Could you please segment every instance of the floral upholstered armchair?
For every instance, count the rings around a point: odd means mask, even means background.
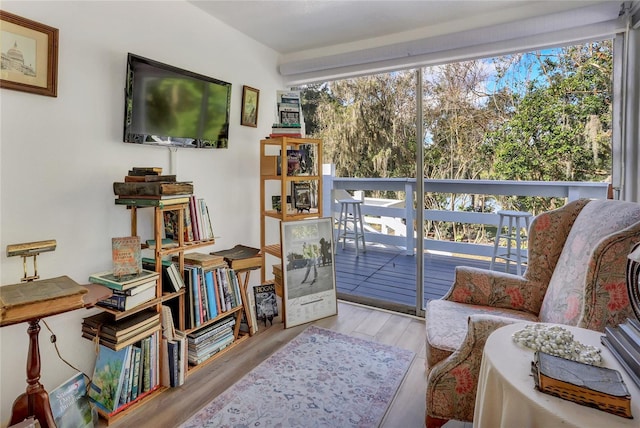
[[[529,252],[527,269],[522,276],[467,267],[457,267],[454,282],[448,293],[441,299],[429,301],[426,308],[426,361],[427,367],[426,424],[428,428],[439,427],[450,419],[472,422],[478,377],[484,344],[488,336],[499,327],[516,322],[544,322],[566,324],[603,332],[605,326],[619,324],[632,315],[626,288],[625,273],[627,256],[634,244],[640,242],[640,204],[611,200],[589,200],[581,199],[570,203],[561,208],[538,215],[532,222],[529,231]]]

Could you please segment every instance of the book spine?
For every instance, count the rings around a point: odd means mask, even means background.
[[[191,277],[191,284],[193,296],[194,319],[196,328],[200,326],[202,322],[202,316],[201,309],[202,305],[199,290],[199,285],[198,280],[197,269],[192,267],[190,271]]]
[[[121,311],[124,311],[126,306],[126,296],[118,295],[113,295],[106,299],[99,301],[97,305],[104,307]]]
[[[205,208],[206,224],[208,228],[209,238],[209,239],[213,239],[215,238],[211,219],[209,212],[208,206],[205,204],[204,210]]]
[[[178,386],[178,350],[179,344],[175,341],[168,341],[168,351],[170,383],[170,387],[174,387]]]
[[[185,206],[184,219],[184,239],[186,242],[190,242],[194,241],[193,228],[192,230],[191,212],[190,205]]]
[[[123,378],[123,387],[122,387],[118,405],[117,407],[120,407],[128,402],[127,396],[127,392],[130,379],[132,373],[130,369],[131,367],[131,351],[127,352],[127,357],[123,365],[123,369],[124,373]]]
[[[196,201],[196,197],[192,195],[190,198],[190,211],[192,223],[192,228],[194,236],[194,241],[198,241],[202,239],[200,236],[199,232],[199,228],[197,212]]]
[[[208,307],[209,311],[209,316],[211,320],[216,317],[218,313],[217,309],[216,296],[214,289],[214,285],[213,274],[211,271],[205,271],[205,281],[207,290],[207,294],[209,305]]]
[[[218,292],[220,304],[220,312],[222,313],[227,311],[225,295],[224,291],[224,287],[222,278],[221,269],[217,269],[216,271],[218,287]]]
[[[151,354],[150,349],[151,341],[151,337],[148,337],[142,340],[143,348],[143,371],[142,392],[146,392],[150,390],[151,386]]]
[[[202,208],[201,203],[204,201],[201,199],[197,199],[196,202],[197,217],[198,225],[198,233],[201,241],[202,240],[207,239],[205,232],[204,222]]]
[[[197,268],[198,276],[199,290],[201,298],[202,312],[202,319],[203,323],[210,319],[209,308],[208,309],[209,304],[207,296],[207,292],[206,287],[204,272],[202,268]]]
[[[135,400],[138,396],[138,384],[140,381],[140,354],[141,352],[139,346],[133,346],[132,350],[133,352],[133,372],[131,378],[131,401]]]
[[[193,291],[191,283],[191,277],[190,268],[185,266],[184,270],[185,292],[185,324],[186,328],[190,329],[195,327],[194,300]]]

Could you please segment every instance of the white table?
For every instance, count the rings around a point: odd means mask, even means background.
[[[531,368],[535,351],[517,345],[512,339],[512,334],[524,327],[528,323],[519,323],[500,328],[490,335],[484,349],[479,377],[473,424],[474,428],[491,428],[534,427],[547,428],[558,427],[595,428],[640,427],[640,390],[610,352],[600,341],[602,333],[574,327],[562,326],[572,332],[575,340],[602,349],[603,366],[616,369],[622,374],[625,383],[631,394],[631,404],[633,419],[628,419],[540,392],[535,388]]]

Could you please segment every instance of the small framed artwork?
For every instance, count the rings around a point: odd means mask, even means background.
[[[255,127],[257,127],[258,116],[259,96],[259,90],[245,85],[243,87],[242,101],[241,118],[241,125]]]
[[[335,271],[333,263],[333,222],[331,218],[318,218],[293,221],[281,222],[281,236],[283,260],[283,301],[285,317],[285,329],[337,314],[337,300],[335,276]]]
[[[58,45],[59,33],[58,29],[0,10],[0,42],[2,54],[2,62],[0,68],[0,87],[48,96],[57,97]]]

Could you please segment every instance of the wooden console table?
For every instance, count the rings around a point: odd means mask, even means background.
[[[35,417],[43,428],[56,426],[51,410],[48,393],[40,382],[41,363],[38,338],[40,330],[39,319],[85,307],[93,307],[98,301],[111,296],[111,291],[107,288],[93,283],[82,287],[66,275],[58,278],[28,282],[0,287],[0,327],[16,324],[27,321],[29,325],[27,331],[29,338],[29,343],[26,368],[27,380],[26,392],[17,397],[13,404],[10,425],[16,424],[31,416]]]

